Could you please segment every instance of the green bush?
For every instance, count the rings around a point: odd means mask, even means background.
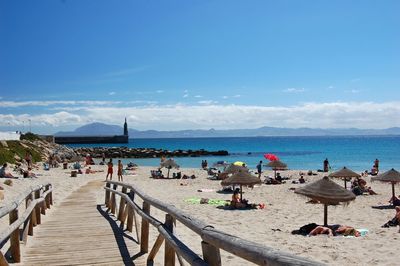
[[[31,146],[27,147],[22,146],[20,142],[21,141],[7,141],[8,148],[0,146],[0,164],[4,164],[6,162],[11,163],[15,163],[15,159],[14,156],[17,155],[22,159],[24,159],[27,151],[31,153],[32,157],[32,161],[35,162],[41,161],[41,154],[37,151]]]

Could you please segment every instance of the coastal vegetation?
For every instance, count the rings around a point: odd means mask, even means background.
[[[2,145],[0,145],[0,164],[6,163],[15,163],[19,161],[25,157],[26,152],[29,152],[32,156],[33,162],[41,161],[42,157],[42,154],[39,147],[29,141],[17,141],[13,140],[11,141],[2,141]]]

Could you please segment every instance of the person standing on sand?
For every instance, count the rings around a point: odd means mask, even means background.
[[[258,177],[261,178],[262,170],[262,161],[261,161],[257,164],[256,168],[257,168]]]
[[[25,160],[27,163],[28,168],[32,167],[32,156],[30,152],[28,151],[26,151],[25,156]]]
[[[374,166],[376,169],[376,173],[380,172],[379,171],[379,160],[377,159],[376,158],[374,162]]]
[[[123,178],[122,174],[123,170],[123,165],[121,161],[122,160],[118,160],[118,169],[117,173],[118,177],[118,181],[119,181],[123,182]]]
[[[326,158],[323,163],[323,170],[324,172],[328,172],[329,170],[329,162],[327,158]]]
[[[108,179],[109,174],[110,176],[110,180],[112,180],[113,170],[113,165],[112,160],[111,158],[107,165],[108,167],[106,178],[106,182]]]

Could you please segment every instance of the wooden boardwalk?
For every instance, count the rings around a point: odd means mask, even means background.
[[[104,200],[99,202],[96,199],[99,194],[104,195],[103,185],[103,181],[91,181],[74,192],[59,205],[55,210],[51,210],[47,216],[43,219],[42,224],[34,229],[34,236],[23,249],[22,262],[23,265],[145,265],[145,258],[139,255],[140,246],[135,238],[131,233],[120,228],[120,222],[116,220],[114,216],[107,213],[104,204]]]

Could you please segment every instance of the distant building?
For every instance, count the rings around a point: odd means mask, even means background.
[[[0,132],[0,140],[20,140],[20,133],[18,132]]]
[[[128,130],[127,121],[125,117],[124,130],[124,135],[127,136],[128,136]]]

